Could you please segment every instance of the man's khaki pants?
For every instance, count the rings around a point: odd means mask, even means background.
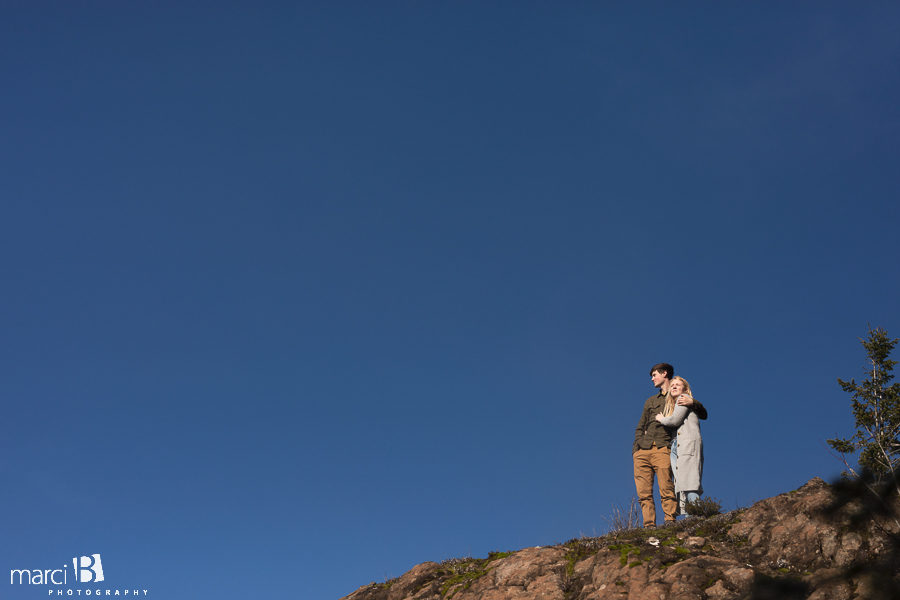
[[[675,497],[673,477],[671,471],[670,450],[666,448],[654,448],[645,450],[639,449],[633,454],[634,468],[634,477],[636,490],[641,507],[645,527],[653,527],[656,523],[656,513],[653,495],[653,481],[655,472],[658,481],[661,503],[666,521],[674,521],[677,508],[677,502]]]

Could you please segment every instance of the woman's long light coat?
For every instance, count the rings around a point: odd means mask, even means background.
[[[689,491],[696,491],[702,494],[702,482],[703,456],[702,441],[698,417],[689,407],[676,405],[672,414],[661,419],[661,424],[667,427],[678,427],[677,434],[677,459],[674,472],[676,492]]]

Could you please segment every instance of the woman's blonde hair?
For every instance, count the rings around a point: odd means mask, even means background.
[[[675,398],[671,396],[671,392],[667,392],[666,401],[663,412],[663,416],[670,416],[674,410],[676,403]],[[682,376],[674,376],[669,385],[669,390],[671,390],[671,385],[676,379],[682,382],[684,389],[682,393],[693,397],[690,385]]]

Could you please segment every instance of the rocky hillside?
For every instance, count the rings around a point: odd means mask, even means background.
[[[347,596],[342,600],[502,600],[699,599],[721,600],[745,598],[768,599],[808,598],[817,600],[900,599],[900,532],[896,496],[889,507],[866,505],[850,489],[837,489],[816,478],[794,491],[758,502],[750,508],[706,518],[693,517],[668,528],[623,531],[598,538],[579,538],[560,545],[529,548],[509,553],[494,553],[483,559],[469,558],[419,564],[397,579],[368,585]]]

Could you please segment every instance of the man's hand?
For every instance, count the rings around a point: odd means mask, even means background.
[[[682,406],[692,406],[694,402],[693,398],[689,395],[687,393],[683,393],[677,400],[677,405]]]

